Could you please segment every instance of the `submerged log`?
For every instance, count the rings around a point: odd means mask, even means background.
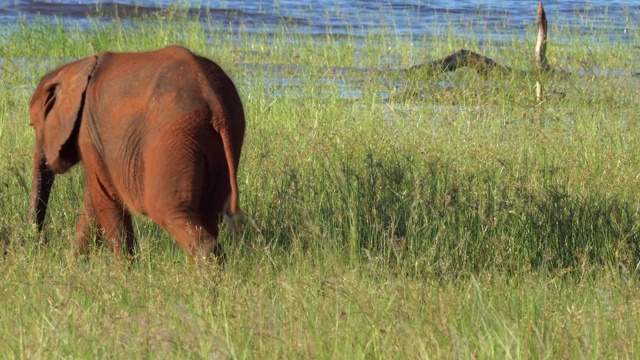
[[[430,72],[447,72],[454,71],[462,67],[467,67],[475,70],[479,73],[484,74],[490,71],[509,72],[513,71],[508,67],[500,64],[490,58],[469,50],[462,49],[441,59],[413,66],[404,70],[407,72],[421,71]],[[538,35],[535,50],[537,68],[542,71],[550,71],[551,69],[546,58],[547,32],[547,23],[546,14],[542,2],[538,4],[537,18],[538,24]]]
[[[444,71],[442,72],[454,71],[462,67],[468,67],[473,69],[480,73],[485,73],[491,70],[498,70],[502,71],[509,70],[508,68],[501,65],[489,58],[469,50],[462,49],[441,59],[422,64],[416,65],[406,70],[409,71],[423,70],[434,71]]]

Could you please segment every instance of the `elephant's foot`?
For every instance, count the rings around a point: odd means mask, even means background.
[[[216,241],[214,244],[207,242],[198,248],[193,251],[192,256],[194,260],[198,262],[203,261],[210,261],[213,256],[220,267],[224,268],[224,265],[226,261],[226,254],[224,248],[221,244]]]
[[[203,261],[207,261],[213,256],[217,259],[218,263],[223,265],[225,257],[222,245],[218,243],[216,236],[208,232],[198,221],[190,220],[184,220],[184,218],[178,218],[168,221],[158,222],[178,243],[185,252],[190,255],[193,260],[197,262]]]

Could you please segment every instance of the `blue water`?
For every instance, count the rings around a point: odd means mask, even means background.
[[[31,22],[39,18],[64,19],[64,24],[91,27],[94,21],[108,24],[115,19],[126,24],[133,19],[145,19],[152,21],[169,13],[168,8],[176,5],[187,8],[188,16],[219,29],[233,31],[270,33],[283,30],[281,25],[285,24],[288,31],[319,35],[329,34],[359,36],[377,33],[391,36],[432,37],[452,30],[460,36],[471,35],[481,41],[490,38],[498,41],[502,35],[520,34],[522,38],[536,35],[537,1],[369,0],[318,0],[310,2],[287,0],[228,0],[222,1],[200,0],[132,0],[61,0],[0,0],[0,36],[13,28],[20,21]],[[544,1],[551,38],[555,44],[563,41],[554,36],[554,29],[558,27],[574,29],[573,34],[582,34],[586,37],[595,32],[626,41],[636,47],[640,41],[640,1],[604,1],[600,0],[578,1]],[[273,88],[273,93],[277,98],[282,90],[299,87],[299,79],[270,68],[265,83]],[[318,83],[322,89],[323,81],[338,82],[342,98],[357,98],[362,95],[357,83],[344,83],[335,79],[319,79]],[[265,66],[297,66],[291,65],[242,64],[246,67],[260,69]],[[250,83],[256,79],[249,77],[241,81]],[[387,100],[390,96],[386,92],[380,95]],[[289,74],[296,69],[289,69],[284,73]],[[15,64],[23,59],[13,59]],[[616,69],[604,69],[610,73]]]
[[[474,35],[480,36],[484,33],[499,37],[503,33],[523,32],[529,27],[535,26],[538,1],[525,1],[375,0],[321,0],[306,2],[290,0],[253,0],[235,1],[181,0],[177,1],[161,0],[64,0],[60,1],[44,0],[0,0],[0,27],[6,31],[20,18],[30,21],[38,17],[64,17],[65,21],[88,25],[88,18],[109,23],[114,17],[123,20],[161,12],[168,7],[176,4],[189,8],[189,16],[225,29],[235,30],[269,32],[281,24],[288,24],[291,31],[295,31],[321,35],[326,33],[365,36],[371,32],[419,37],[436,35],[451,28],[463,35],[469,31],[474,31]],[[637,36],[640,25],[640,1],[607,1],[599,0],[579,1],[556,0],[544,2],[548,20],[551,26],[570,27],[586,35],[594,30],[602,30],[614,37],[630,40]]]

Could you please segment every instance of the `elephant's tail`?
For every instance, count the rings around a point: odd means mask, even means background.
[[[237,180],[237,175],[236,162],[234,156],[234,149],[232,137],[227,126],[220,129],[220,134],[222,139],[228,170],[230,187],[231,193],[225,211],[228,211],[232,215],[237,215],[239,208],[239,194]]]
[[[224,206],[223,215],[224,220],[228,228],[235,238],[239,237],[241,227],[245,217],[244,212],[239,207],[239,194],[237,180],[237,172],[236,163],[234,155],[234,148],[232,138],[228,128],[225,127],[220,130],[220,134],[222,139],[226,160],[228,166],[229,180],[231,192]]]
[[[212,123],[214,131],[220,134],[227,164],[230,188],[230,194],[224,207],[223,214],[229,225],[229,220],[236,222],[241,221],[242,215],[239,206],[239,194],[237,178],[237,172],[245,128],[245,121],[241,100],[230,78],[214,63],[201,57],[200,60],[206,62],[201,65],[205,71],[206,75],[199,78],[203,95],[209,104],[212,112]]]

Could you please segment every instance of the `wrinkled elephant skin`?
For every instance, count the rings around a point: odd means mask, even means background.
[[[89,244],[92,225],[98,224],[116,256],[134,255],[136,246],[132,226],[131,213],[146,215],[170,234],[189,255],[200,258],[220,249],[217,240],[219,215],[232,216],[238,212],[238,190],[236,176],[245,130],[245,120],[241,100],[232,81],[218,65],[179,46],[171,46],[157,51],[137,53],[117,53],[105,52],[64,65],[44,76],[34,94],[30,108],[31,122],[37,132],[29,216],[42,229],[54,175],[63,173],[79,162],[83,163],[86,179],[83,209],[76,227],[76,243],[79,252],[84,252]]]

